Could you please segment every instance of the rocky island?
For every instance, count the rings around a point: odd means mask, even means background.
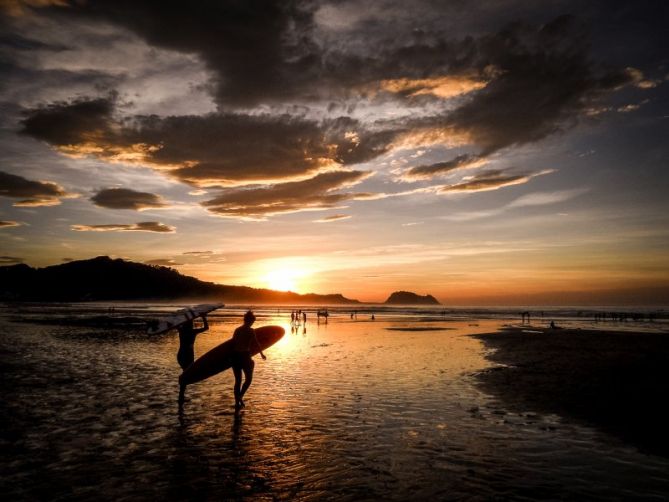
[[[440,305],[440,302],[436,298],[431,295],[422,296],[412,292],[402,291],[397,291],[392,293],[384,303],[390,305]]]

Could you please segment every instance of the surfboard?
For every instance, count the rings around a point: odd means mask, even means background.
[[[175,313],[162,318],[148,321],[147,332],[150,335],[156,335],[164,333],[185,323],[219,308],[223,308],[224,304],[201,304],[192,307],[179,310]]]
[[[233,349],[232,338],[217,346],[194,361],[179,377],[179,382],[182,387],[204,380],[228,369],[232,366],[232,355]],[[263,351],[272,346],[282,338],[285,332],[284,328],[277,326],[264,326],[255,329],[256,337],[260,346]],[[258,350],[252,350],[250,354],[254,355],[258,353]]]

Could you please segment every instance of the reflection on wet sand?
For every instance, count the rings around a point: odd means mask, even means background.
[[[668,493],[667,460],[646,456],[591,429],[533,412],[512,413],[501,403],[479,391],[472,375],[488,366],[481,343],[467,334],[493,332],[499,320],[422,320],[377,316],[376,322],[357,322],[331,315],[328,324],[309,323],[291,334],[290,318],[272,311],[261,311],[257,325],[280,324],[288,331],[282,340],[267,351],[268,361],[257,360],[254,382],[247,396],[247,408],[236,415],[232,393],[233,377],[229,371],[190,387],[183,414],[177,413],[177,335],[153,338],[112,329],[9,322],[1,319],[0,350],[5,392],[0,417],[7,426],[2,432],[2,488],[9,498],[92,498],[102,493],[111,498],[208,499],[266,498],[289,499],[400,499],[489,497],[578,498],[618,496],[622,493],[653,497]],[[229,338],[240,317],[227,313],[210,317],[211,330],[197,336],[196,357]],[[416,326],[436,329],[415,331]]]

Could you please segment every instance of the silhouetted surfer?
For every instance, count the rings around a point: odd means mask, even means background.
[[[177,354],[177,360],[181,368],[184,370],[194,362],[194,347],[195,337],[200,333],[209,329],[208,323],[206,315],[202,315],[203,323],[203,328],[195,329],[192,320],[178,327],[178,329],[180,344]]]
[[[237,409],[244,407],[244,403],[242,399],[251,384],[254,370],[254,362],[251,355],[252,348],[257,347],[262,358],[266,359],[256,338],[255,331],[251,326],[255,323],[256,318],[252,311],[248,311],[244,316],[244,323],[234,331],[233,338],[233,348],[232,367],[235,379],[234,389],[235,407]],[[244,381],[243,385],[241,384],[242,372],[244,373]]]

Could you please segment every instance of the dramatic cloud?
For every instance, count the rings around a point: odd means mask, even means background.
[[[428,179],[435,176],[449,174],[453,171],[461,169],[468,169],[480,167],[486,164],[486,160],[477,155],[462,154],[449,161],[426,165],[422,165],[411,168],[403,176],[409,179]]]
[[[487,84],[487,82],[474,78],[463,76],[443,76],[424,79],[411,79],[407,78],[384,80],[380,82],[380,88],[385,91],[399,94],[410,97],[425,95],[432,95],[446,99],[451,98],[484,88]]]
[[[343,220],[350,219],[352,215],[340,214],[337,214],[333,215],[327,216],[317,220],[313,220],[314,222],[319,223],[328,223]]]
[[[16,257],[10,256],[0,256],[0,265],[9,265],[23,263],[23,258]]]
[[[52,182],[35,181],[19,176],[0,171],[0,196],[22,199],[14,203],[14,206],[32,207],[39,206],[51,206],[61,204],[61,198],[67,198],[76,197],[76,194],[67,193],[60,185]]]
[[[215,198],[202,203],[209,211],[220,216],[254,219],[263,219],[269,215],[309,210],[320,210],[336,208],[344,201],[369,196],[364,193],[334,193],[334,191],[359,183],[369,177],[373,173],[358,171],[338,171],[320,174],[308,180],[279,184],[265,188],[242,189],[228,190],[223,192]]]
[[[109,224],[87,225],[72,225],[72,230],[79,231],[93,231],[97,232],[118,231],[136,231],[147,232],[170,233],[176,232],[174,227],[161,223],[151,221],[153,222],[141,222],[133,224]]]
[[[473,192],[477,192],[495,190],[509,186],[527,183],[531,179],[537,176],[551,173],[551,170],[545,170],[537,173],[523,174],[508,174],[500,170],[494,170],[481,173],[466,180],[455,184],[443,186],[439,188],[439,193]]]
[[[5,228],[20,226],[21,225],[19,222],[8,220],[0,220],[0,229]]]
[[[538,28],[527,25],[517,24],[491,37],[483,37],[478,43],[479,55],[497,68],[498,76],[470,100],[447,116],[443,126],[466,134],[472,143],[480,147],[484,154],[509,146],[537,141],[569,125],[569,121],[583,112],[593,100],[632,81],[632,77],[625,71],[607,71],[599,69],[589,60],[586,33],[571,17],[565,16]]]
[[[115,209],[126,209],[139,210],[151,208],[161,208],[167,205],[163,199],[158,195],[146,192],[142,192],[121,188],[103,189],[93,196],[90,200],[100,207]]]
[[[216,112],[199,115],[174,115],[173,109],[154,115],[131,113],[133,96],[122,95],[117,84],[99,92],[107,97],[73,98],[26,110],[21,133],[49,144],[64,155],[152,168],[162,175],[199,188],[231,189],[203,203],[209,211],[221,216],[262,219],[270,215],[303,210],[328,209],[353,198],[376,199],[400,194],[346,194],[318,187],[331,173],[354,172],[349,169],[382,170],[380,157],[390,152],[401,158],[404,149],[464,147],[456,154],[447,153],[444,161],[391,171],[405,181],[426,181],[461,170],[483,167],[493,153],[516,146],[532,143],[573,126],[613,92],[628,84],[651,90],[657,83],[635,67],[603,66],[592,55],[587,29],[570,16],[558,17],[545,24],[514,23],[478,30],[473,34],[438,27],[438,22],[417,31],[411,14],[395,31],[380,10],[373,15],[373,26],[326,28],[340,9],[315,2],[256,0],[245,2],[209,2],[193,10],[180,5],[126,0],[92,0],[65,4],[38,1],[31,4],[38,17],[67,21],[68,26],[104,27],[133,38],[134,43],[192,57],[210,80],[205,86],[218,106]],[[90,199],[101,207],[138,210],[166,206],[156,194],[107,188]],[[442,192],[490,190],[523,182],[533,175],[496,175],[489,173],[447,187],[431,186]],[[425,1],[419,17],[444,16],[452,10]],[[47,42],[22,38],[14,41],[36,49]]]
[[[23,123],[23,133],[49,143],[65,154],[76,157],[92,156],[106,161],[145,165],[158,169],[189,184],[204,186],[231,186],[305,178],[340,165],[360,163],[374,158],[387,150],[393,133],[389,131],[369,132],[357,121],[346,117],[317,121],[286,115],[270,115],[216,114],[160,118],[153,116],[137,116],[120,123],[112,115],[113,101],[108,99],[57,104],[31,111]]]
[[[221,107],[218,113],[185,116],[123,115],[116,96],[56,103],[27,112],[22,133],[46,142],[65,155],[146,166],[191,185],[202,187],[237,187],[253,184],[281,184],[287,182],[306,182],[328,172],[372,161],[390,150],[426,146],[468,146],[474,151],[443,162],[412,167],[401,176],[410,181],[430,179],[461,169],[482,167],[490,154],[506,147],[534,142],[570,126],[600,98],[626,84],[644,82],[643,75],[628,68],[618,71],[604,70],[590,60],[585,30],[567,16],[541,26],[515,23],[496,33],[450,41],[437,34],[421,39],[400,39],[379,51],[362,55],[343,45],[328,51],[315,41],[313,9],[301,3],[252,2],[248,5],[212,4],[198,11],[141,3],[96,1],[48,10],[55,15],[80,17],[122,25],[159,47],[198,53],[213,72],[216,96]],[[300,95],[312,103],[341,98],[343,92],[355,96],[346,110],[351,115],[362,93],[370,93],[365,102],[373,102],[377,93],[407,100],[417,113],[402,118],[384,119],[381,106],[362,118],[309,114],[310,108],[293,108],[291,113],[273,111],[270,107],[233,111],[236,105],[247,107],[267,103],[297,104]],[[300,200],[295,197],[257,204],[256,212],[234,209],[234,200],[218,205],[219,197],[204,205],[217,214],[250,217],[299,210]],[[129,195],[121,201],[121,192],[102,192],[92,200],[103,207],[138,209],[164,204],[147,193],[137,202]],[[323,205],[305,198],[302,209],[332,207],[333,202]],[[327,193],[330,202],[338,197]]]
[[[23,123],[24,127],[23,133],[62,148],[66,152],[76,147],[89,145],[93,148],[114,134],[112,130],[113,123],[111,122],[114,109],[114,100],[109,97],[89,100],[79,99],[71,102],[53,103],[28,114]]]

